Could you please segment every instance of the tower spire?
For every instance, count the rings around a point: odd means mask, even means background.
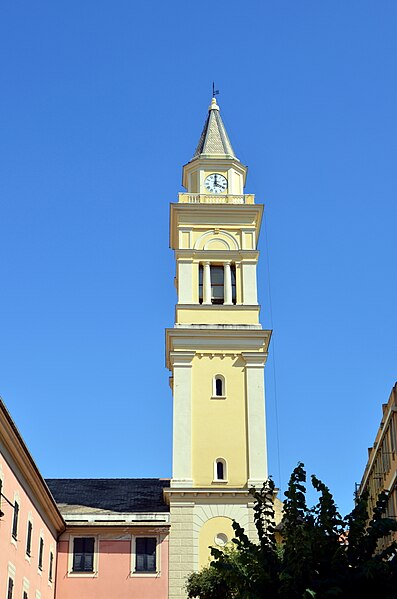
[[[197,147],[194,154],[193,158],[196,158],[200,156],[207,156],[221,158],[228,158],[237,159],[233,149],[220,114],[220,109],[215,97],[215,91],[211,101],[207,118]]]

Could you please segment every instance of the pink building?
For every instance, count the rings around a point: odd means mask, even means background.
[[[81,596],[85,599],[132,598],[147,599],[168,597],[168,540],[169,518],[168,508],[163,499],[163,489],[170,482],[157,479],[52,479],[46,480],[68,527],[58,540],[57,599],[74,599]]]
[[[64,521],[48,488],[4,405],[0,399],[0,584],[0,597],[10,599],[15,597],[19,599],[53,599],[55,595],[55,584],[57,553],[57,541],[59,536],[65,529]]]
[[[168,595],[168,551],[169,509],[163,498],[163,488],[169,486],[169,480],[153,479],[52,479],[44,481],[8,412],[0,399],[0,598],[17,599],[112,599],[166,599]]]

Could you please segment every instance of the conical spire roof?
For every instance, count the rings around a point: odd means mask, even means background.
[[[201,155],[207,155],[214,156],[218,158],[230,158],[237,159],[231,144],[221,117],[220,115],[220,111],[215,98],[212,98],[211,104],[209,107],[209,112],[197,147],[193,158],[197,158]]]

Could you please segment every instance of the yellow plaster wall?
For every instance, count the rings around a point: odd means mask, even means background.
[[[220,533],[225,534],[230,541],[234,536],[234,532],[232,526],[232,520],[226,517],[218,516],[211,519],[204,523],[200,531],[199,540],[199,568],[201,568],[208,565],[210,560],[210,546],[218,547],[215,542],[215,536]]]
[[[247,481],[247,449],[245,385],[244,362],[240,357],[235,358],[230,355],[225,357],[204,355],[193,359],[192,386],[193,390],[192,411],[192,440],[193,474],[194,487],[217,487],[221,486],[244,487]],[[213,483],[214,473],[214,461],[218,458],[225,458],[227,465],[227,483]],[[225,378],[226,386],[226,399],[212,399],[213,389],[213,379],[218,373]]]
[[[176,322],[180,324],[259,324],[259,306],[254,309],[246,309],[242,306],[233,306],[229,309],[223,306],[211,306],[207,307],[202,304],[189,308],[183,308],[177,305],[176,308]]]

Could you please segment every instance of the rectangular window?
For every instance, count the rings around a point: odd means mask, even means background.
[[[52,582],[53,576],[53,563],[54,557],[53,552],[50,552],[49,563],[49,581]]]
[[[200,264],[199,267],[199,303],[202,304],[203,302],[203,265]]]
[[[40,538],[39,545],[38,567],[41,571],[42,570],[43,564],[43,558],[44,542],[43,538]]]
[[[136,540],[135,550],[136,556],[136,563],[135,568],[136,572],[156,572],[156,538],[150,537],[137,537]]]
[[[26,546],[26,552],[27,556],[31,557],[31,551],[32,531],[32,522],[30,521],[28,521],[27,535]]]
[[[8,586],[7,599],[12,599],[13,597],[13,589],[14,583],[11,577],[10,579],[9,577],[8,582]]]
[[[95,538],[93,537],[84,538],[80,537],[78,538],[74,538],[73,545],[73,564],[72,568],[73,572],[93,572],[94,560],[94,554]]]
[[[13,520],[12,531],[12,535],[15,540],[17,539],[18,527],[19,508],[19,504],[16,500],[14,503],[14,511]]]
[[[236,304],[236,269],[234,264],[232,264],[230,268],[231,268],[231,276],[232,296],[232,303],[235,304]]]
[[[211,300],[212,304],[224,304],[224,266],[210,266],[211,278]]]

